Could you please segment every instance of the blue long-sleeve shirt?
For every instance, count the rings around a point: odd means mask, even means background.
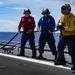
[[[46,17],[42,16],[39,21],[38,24],[38,28],[37,26],[38,30],[40,28],[42,30],[48,30],[53,31],[55,28],[55,21],[53,17],[49,15],[50,16]]]

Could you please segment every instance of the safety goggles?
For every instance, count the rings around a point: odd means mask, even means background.
[[[62,7],[61,10],[67,10],[69,8],[65,7]]]

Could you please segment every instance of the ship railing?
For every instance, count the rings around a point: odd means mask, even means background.
[[[14,50],[17,46],[18,48],[18,52],[19,52],[21,47],[20,42],[14,41],[10,42],[7,46],[4,47],[7,47],[3,49],[4,51],[4,52],[9,50],[10,52],[9,52],[10,54],[12,50]],[[0,46],[7,45],[5,44],[9,41],[7,40],[0,40]],[[36,44],[35,45],[36,50],[39,50],[39,44],[38,43]],[[31,46],[27,45],[25,47],[26,49],[30,49],[30,47]],[[43,50],[47,51],[51,51],[48,47]],[[68,53],[68,51],[64,51],[64,53]],[[45,45],[48,46],[48,44]],[[34,31],[37,32],[39,31]],[[28,42],[26,43],[28,44]],[[57,47],[57,46],[56,45],[56,47]],[[67,47],[66,46],[66,48],[67,48]],[[7,49],[6,50],[6,48],[7,48]]]

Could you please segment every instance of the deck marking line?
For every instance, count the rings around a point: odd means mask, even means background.
[[[70,70],[71,68],[66,66],[58,65],[54,65],[54,63],[45,61],[33,59],[29,58],[23,57],[13,55],[3,54],[5,53],[0,53],[0,56],[10,57],[11,58],[23,60],[31,62],[37,63],[50,66],[57,67]]]

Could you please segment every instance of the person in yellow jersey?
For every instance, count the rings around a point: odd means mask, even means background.
[[[63,52],[66,46],[68,47],[69,54],[71,57],[73,65],[71,69],[71,70],[75,70],[75,17],[71,12],[71,6],[68,4],[63,4],[61,8],[61,12],[62,14],[59,20],[57,25],[57,29],[60,30],[61,36],[57,47],[58,49],[58,59],[53,63],[56,65],[65,65],[66,63],[64,55],[64,52]]]

